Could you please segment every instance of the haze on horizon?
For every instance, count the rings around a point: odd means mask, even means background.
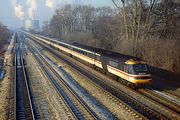
[[[33,19],[34,15],[34,11],[36,14],[36,19],[39,19],[40,21],[40,26],[43,21],[47,21],[50,20],[54,13],[56,9],[62,7],[66,4],[82,4],[91,5],[96,7],[101,6],[109,6],[114,7],[114,6],[111,0],[103,0],[99,1],[95,0],[24,0],[5,0],[1,2],[0,7],[0,22],[4,24],[6,26],[11,29],[16,29],[22,27],[25,19]]]

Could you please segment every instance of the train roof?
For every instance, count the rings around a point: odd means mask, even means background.
[[[107,50],[99,48],[94,47],[81,44],[74,42],[73,43],[69,41],[62,40],[58,40],[53,38],[50,38],[42,36],[41,37],[49,39],[51,39],[51,41],[52,41],[63,44],[72,46],[73,47],[79,48],[84,51],[91,53],[95,53],[96,55],[108,57],[109,59],[116,60],[120,62],[122,62],[128,64],[133,64],[144,63],[142,59],[128,55],[124,55],[116,52],[114,52]]]
[[[123,62],[127,61],[128,60],[142,61],[142,59],[128,55],[124,55],[116,52],[114,52],[107,50],[102,49],[89,46],[77,43],[75,43],[71,44],[77,47],[81,47],[80,48],[88,50],[96,53],[101,55],[108,56],[110,58],[111,58],[122,61]]]

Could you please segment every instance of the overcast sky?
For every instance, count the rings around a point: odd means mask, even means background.
[[[69,3],[72,4],[90,4],[97,7],[100,6],[109,6],[114,7],[114,6],[111,0],[1,0],[0,5],[0,22],[2,22],[2,23],[10,28],[17,28],[22,26],[23,24],[24,19],[28,19],[33,17],[32,16],[33,11],[36,11],[37,13],[37,17],[40,21],[41,22],[49,20],[52,16],[57,8]]]

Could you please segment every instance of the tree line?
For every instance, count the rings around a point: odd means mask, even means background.
[[[7,44],[7,41],[10,37],[10,32],[8,28],[1,23],[0,24],[0,47],[1,49],[6,42]]]
[[[102,48],[107,49],[121,53],[139,57],[147,61],[148,64],[152,66],[170,71],[180,75],[180,63],[178,59],[180,56],[180,2],[177,0],[112,0],[116,8],[106,7],[107,6],[97,8],[89,5],[67,5],[62,8],[57,9],[51,20],[49,22],[45,22],[42,28],[41,34],[48,36],[55,37],[61,39],[68,40]]]

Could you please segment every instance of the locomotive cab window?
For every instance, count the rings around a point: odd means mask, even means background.
[[[137,72],[144,71],[148,71],[147,66],[148,65],[134,65],[134,70]]]

